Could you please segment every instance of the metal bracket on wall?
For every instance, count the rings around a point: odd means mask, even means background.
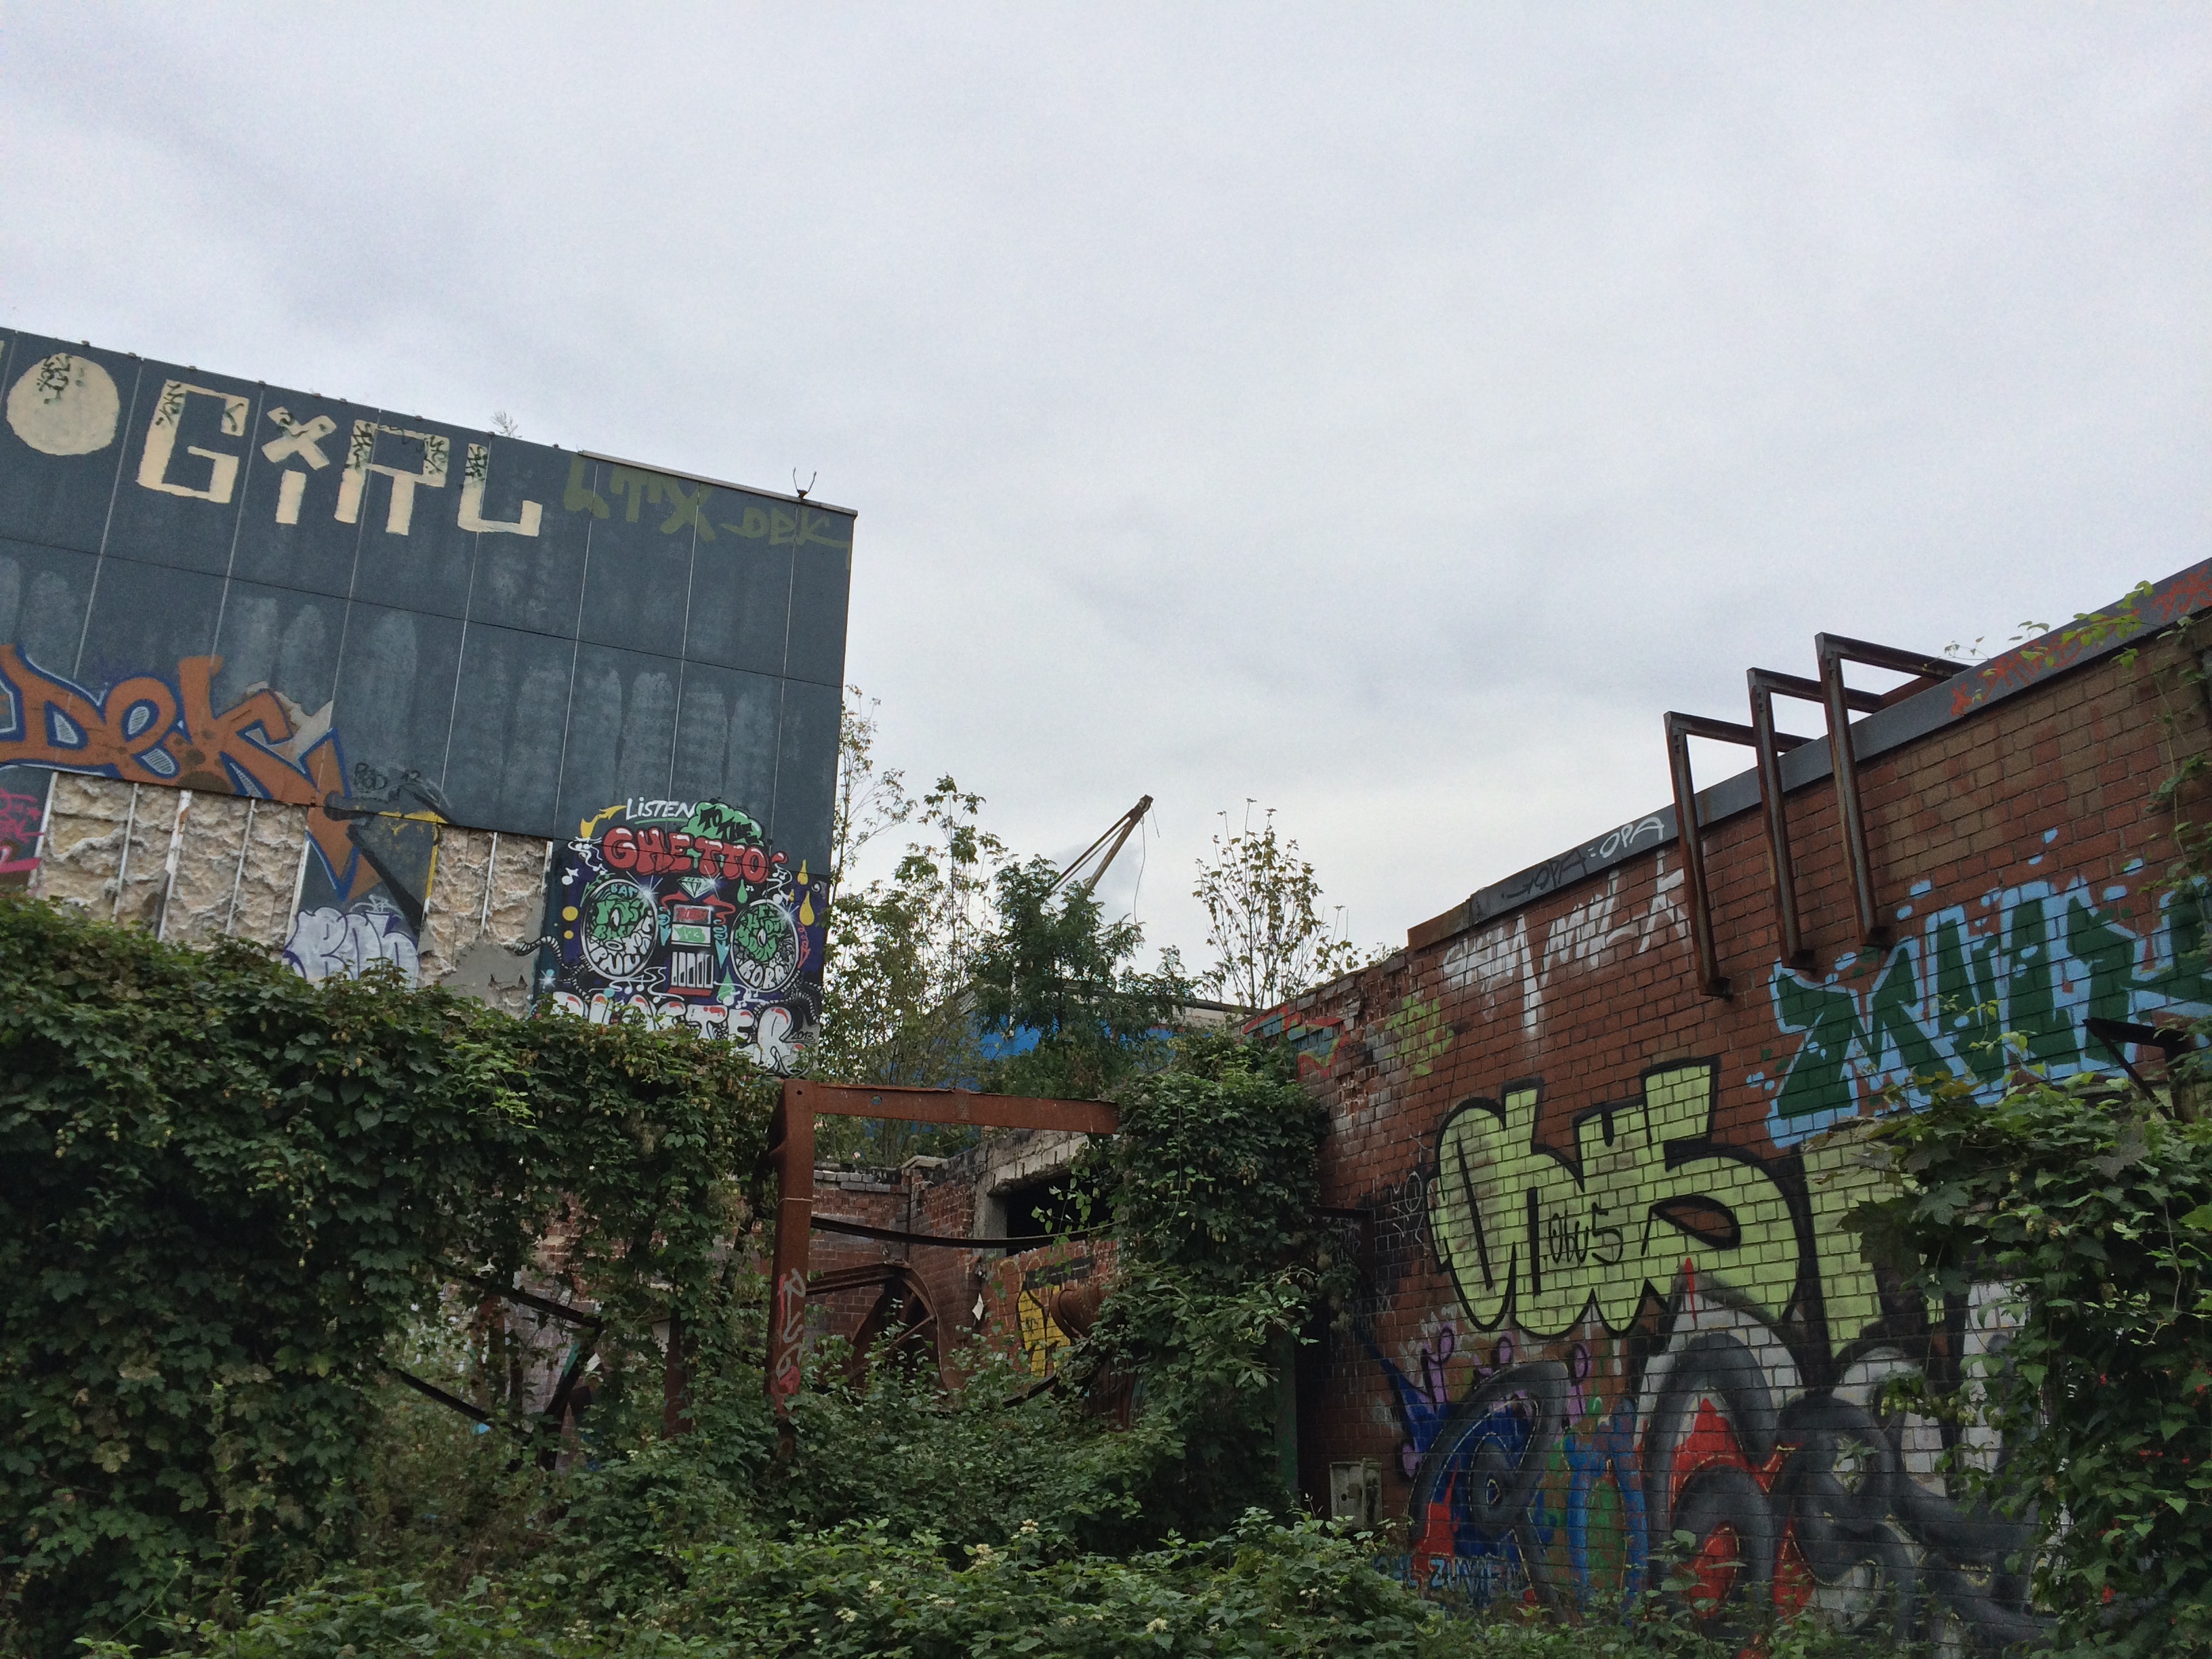
[[[1683,869],[1684,899],[1691,918],[1701,991],[1710,997],[1730,996],[1730,982],[1719,970],[1694,781],[1687,741],[1692,736],[1759,748],[1762,739],[1754,728],[1732,722],[1670,711],[1663,716]],[[1796,746],[1807,739],[1771,731],[1771,719],[1764,742],[1781,747]]]
[[[1775,887],[1776,910],[1783,959],[1792,967],[1809,966],[1813,954],[1804,941],[1797,905],[1780,755],[1788,749],[1802,745],[1805,738],[1776,732],[1772,698],[1782,696],[1823,704],[1826,696],[1819,682],[1770,670],[1752,668],[1747,673],[1757,761],[1757,773]],[[1865,713],[1880,708],[1883,700],[1874,693],[1846,690],[1844,695],[1850,707]]]
[[[1843,665],[1848,661],[1942,681],[1964,672],[1967,665],[1941,658],[1823,633],[1814,637],[1832,768],[1838,794],[1839,820],[1852,878],[1860,941],[1870,946],[1884,943],[1886,932],[1880,919],[1874,874],[1849,727],[1853,695],[1843,680]]]

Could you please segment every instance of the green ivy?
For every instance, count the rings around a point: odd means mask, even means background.
[[[2178,1122],[2138,1096],[2093,1076],[2055,1083],[2028,1075],[1994,1108],[1977,1103],[1965,1082],[1941,1087],[1927,1110],[1887,1119],[1875,1133],[1893,1160],[1895,1195],[1860,1207],[1853,1218],[1873,1257],[1899,1267],[1905,1287],[1951,1315],[1947,1343],[1966,1344],[1977,1323],[1990,1332],[1984,1359],[1953,1352],[1951,1385],[1907,1391],[1912,1407],[1945,1423],[1954,1442],[1950,1478],[1978,1498],[2033,1522],[2039,1602],[2059,1613],[2064,1635],[2085,1651],[2167,1655],[2212,1652],[2212,1125]],[[2001,1463],[1974,1455],[1992,1431],[2006,1448]]]
[[[1110,1410],[1125,1400],[1172,1439],[1155,1475],[1146,1507],[1196,1534],[1219,1529],[1251,1505],[1280,1513],[1295,1500],[1283,1480],[1278,1446],[1279,1391],[1295,1346],[1318,1311],[1349,1289],[1352,1269],[1340,1242],[1318,1218],[1320,1147],[1328,1130],[1327,1109],[1300,1087],[1288,1052],[1202,1032],[1181,1038],[1172,1067],[1134,1080],[1122,1092],[1118,1134],[1093,1146],[1085,1177],[1109,1197],[1119,1246],[1115,1280],[1094,1331],[1061,1362],[1071,1383]]]
[[[769,1100],[760,1079],[729,1048],[629,1027],[513,1020],[467,1000],[381,976],[312,985],[243,945],[193,951],[14,895],[0,895],[0,1636],[32,1652],[58,1653],[75,1635],[128,1632],[169,1609],[235,1610],[345,1554],[386,1348],[456,1270],[500,1282],[532,1260],[550,1223],[568,1233],[568,1271],[605,1310],[611,1409],[650,1349],[651,1321],[689,1308],[690,1327],[717,1340],[715,1240],[726,1241],[744,1205],[726,1176],[757,1162]]]

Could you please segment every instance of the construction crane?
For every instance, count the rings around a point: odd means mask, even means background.
[[[1153,805],[1153,798],[1147,793],[1121,816],[1060,872],[1045,896],[1057,891],[1097,855],[1096,866],[1079,884],[1075,890],[1087,897]]]

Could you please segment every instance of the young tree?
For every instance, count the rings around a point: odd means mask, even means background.
[[[832,830],[831,902],[823,1026],[804,1063],[810,1076],[847,1083],[933,1087],[973,1074],[978,1062],[971,1024],[960,1003],[993,872],[1006,856],[1004,845],[977,822],[983,799],[946,775],[917,800],[907,793],[902,772],[876,761],[877,705],[851,686],[841,729],[839,786]],[[840,1120],[820,1126],[822,1156],[894,1162],[918,1152],[945,1150],[962,1139],[903,1122]],[[871,842],[902,825],[919,832],[888,878],[859,884],[858,859]]]
[[[1146,974],[1134,966],[1143,933],[1131,920],[1106,923],[1094,891],[1074,884],[1054,890],[1059,877],[1050,861],[1037,859],[1000,869],[996,877],[998,925],[978,949],[971,969],[969,999],[975,1022],[983,1030],[1008,1038],[1023,1030],[1038,1033],[1035,1047],[987,1067],[986,1083],[1009,1092],[1067,1097],[1095,1097],[1146,1064],[1157,1034],[1172,1027],[1193,991],[1174,951],[1164,951],[1159,972]]]
[[[1193,893],[1206,908],[1209,920],[1208,941],[1218,958],[1197,982],[1224,1000],[1253,1010],[1271,1007],[1310,987],[1377,959],[1382,951],[1364,952],[1347,938],[1338,936],[1320,915],[1321,888],[1311,865],[1299,856],[1297,841],[1279,837],[1271,807],[1264,814],[1262,827],[1212,837],[1213,856],[1199,861],[1200,877]]]
[[[841,719],[837,788],[833,813],[830,878],[833,895],[842,895],[855,860],[873,838],[911,819],[916,806],[905,792],[902,769],[878,768],[873,752],[878,732],[879,699],[868,698],[860,686],[848,684]]]

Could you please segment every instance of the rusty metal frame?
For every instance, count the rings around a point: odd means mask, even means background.
[[[1938,657],[1824,633],[1814,639],[1833,774],[1838,794],[1839,823],[1852,876],[1859,939],[1863,945],[1877,945],[1886,942],[1887,932],[1881,919],[1855,756],[1850,735],[1850,714],[1853,695],[1842,678],[1844,664],[1852,662],[1939,681],[1965,672],[1967,665]]]
[[[785,1079],[771,1126],[769,1157],[779,1184],[770,1281],[771,1296],[765,1378],[768,1395],[780,1413],[800,1384],[811,1235],[813,1230],[814,1120],[821,1115],[993,1127],[1064,1130],[1086,1133],[1112,1133],[1119,1127],[1116,1109],[1109,1103],[994,1095],[947,1089],[877,1088]]]
[[[1802,744],[1807,739],[1775,730],[1772,699],[1778,695],[1825,705],[1826,694],[1820,682],[1771,670],[1754,668],[1747,671],[1758,776],[1775,889],[1776,912],[1784,960],[1792,967],[1809,966],[1814,954],[1805,942],[1798,908],[1780,757],[1783,752]],[[1866,713],[1882,706],[1876,694],[1845,690],[1844,696],[1850,707]]]
[[[1756,747],[1759,739],[1753,728],[1733,722],[1670,711],[1663,718],[1676,814],[1678,842],[1682,855],[1686,907],[1690,913],[1701,991],[1710,997],[1724,998],[1733,994],[1729,981],[1719,970],[1692,769],[1686,742],[1692,736]]]

